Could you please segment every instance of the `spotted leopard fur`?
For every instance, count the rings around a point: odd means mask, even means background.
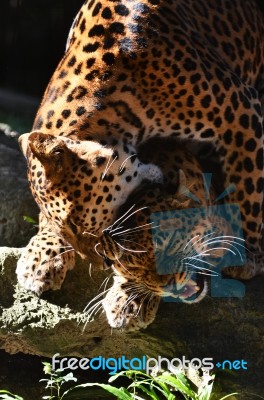
[[[233,182],[237,187],[227,200],[240,206],[245,237],[249,255],[250,274],[244,273],[243,277],[259,273],[262,267],[263,237],[263,114],[262,110],[264,22],[255,0],[221,0],[136,0],[104,1],[89,0],[84,3],[73,24],[69,37],[66,51],[46,90],[31,132],[21,136],[20,143],[28,164],[28,177],[32,191],[41,211],[39,234],[30,242],[18,266],[18,277],[21,284],[39,293],[50,288],[59,288],[68,267],[66,259],[61,255],[64,272],[58,269],[42,243],[49,234],[58,245],[69,246],[84,257],[90,257],[102,232],[115,221],[119,212],[132,192],[147,182],[165,183],[164,172],[151,159],[146,163],[140,156],[140,148],[156,137],[173,140],[172,153],[181,142],[211,169],[215,163],[220,166],[218,178],[224,188]],[[134,256],[134,266],[138,265],[138,257]],[[203,157],[210,147],[208,158]],[[40,243],[41,253],[35,244]],[[46,277],[47,265],[51,266]]]

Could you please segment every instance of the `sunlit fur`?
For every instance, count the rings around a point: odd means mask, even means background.
[[[19,142],[28,164],[28,178],[33,195],[41,210],[39,232],[26,248],[18,268],[18,279],[20,284],[36,292],[60,287],[67,271],[74,263],[74,252],[70,250],[59,257],[59,267],[54,256],[47,254],[46,240],[48,232],[52,232],[55,247],[70,246],[90,264],[100,264],[114,269],[115,273],[144,285],[145,289],[160,296],[171,277],[157,276],[154,262],[155,258],[148,225],[150,212],[190,207],[192,202],[188,197],[184,199],[166,188],[167,184],[177,186],[177,171],[182,168],[186,176],[194,178],[188,188],[200,196],[202,192],[199,178],[195,177],[196,161],[205,158],[200,172],[215,172],[223,190],[235,183],[236,189],[228,194],[228,201],[239,205],[242,216],[242,226],[246,242],[248,261],[245,267],[239,271],[228,268],[228,275],[244,278],[249,278],[263,271],[263,182],[264,178],[263,157],[263,109],[264,19],[255,0],[151,0],[129,1],[86,0],[74,21],[67,42],[66,50],[46,89],[31,132],[20,136]],[[181,146],[192,152],[193,158],[187,172],[184,163],[175,169],[171,157],[181,155]],[[126,220],[123,232],[115,222],[134,204],[139,211]],[[203,265],[199,275],[204,276],[211,268],[199,241],[195,247],[203,254]],[[162,166],[160,142],[157,146],[150,145],[153,138],[169,143]],[[202,238],[208,233],[208,226],[214,224],[209,214],[207,227],[201,220],[197,229]],[[197,260],[185,259],[183,271],[197,270]],[[168,244],[165,249],[179,255],[186,243],[179,241],[173,251]],[[220,247],[231,249],[227,231],[216,235],[225,236]],[[153,197],[148,197],[150,184],[157,184]],[[216,246],[207,236],[206,248]],[[145,157],[142,147],[149,148],[149,157]],[[143,316],[145,326],[152,317]],[[52,277],[46,282],[46,271]],[[183,160],[188,162],[188,155],[184,154]],[[195,286],[191,285],[186,292],[192,291]],[[137,192],[137,199],[130,198]],[[219,166],[214,169],[215,159]],[[194,257],[191,252],[187,257]]]

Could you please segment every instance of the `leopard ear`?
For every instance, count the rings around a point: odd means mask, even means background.
[[[64,141],[61,139],[48,134],[46,134],[39,132],[33,132],[22,135],[19,139],[19,142],[22,149],[24,155],[28,158],[30,149],[33,154],[41,163],[44,166],[47,176],[58,174],[63,171],[63,167],[65,162],[65,159],[69,151]]]
[[[30,133],[26,133],[19,136],[18,141],[19,144],[23,154],[27,159],[28,142],[28,140],[29,136],[33,133],[31,131]]]

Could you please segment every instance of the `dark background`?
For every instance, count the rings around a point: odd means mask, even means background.
[[[43,93],[54,70],[63,55],[69,30],[76,14],[84,1],[85,0],[0,0],[0,24],[2,48],[1,52],[0,73],[0,88],[21,92],[40,97]]]

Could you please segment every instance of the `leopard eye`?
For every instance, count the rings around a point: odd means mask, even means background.
[[[60,156],[66,152],[62,149],[57,149],[51,153],[56,156]]]
[[[136,314],[137,310],[137,306],[135,302],[132,302],[128,305],[127,310],[128,314]]]
[[[101,166],[106,160],[106,158],[101,156],[98,156],[97,158],[96,156],[95,163],[97,166]]]
[[[65,149],[64,148],[60,146],[56,146],[56,147],[52,149],[51,153],[55,155],[65,154],[63,153],[65,153]]]

